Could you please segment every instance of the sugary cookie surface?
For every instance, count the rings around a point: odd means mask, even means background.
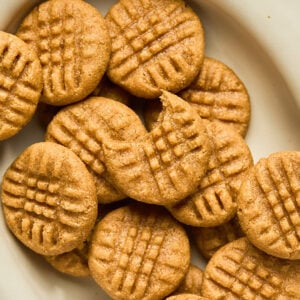
[[[300,262],[285,261],[268,255],[254,247],[246,238],[242,238],[234,241],[218,250],[209,262],[205,270],[201,292],[203,296],[212,299],[267,299],[299,299],[300,295]]]
[[[184,1],[178,0],[122,0],[112,6],[105,18],[107,22],[112,43],[112,54],[108,69],[108,75],[112,81],[123,87],[138,97],[149,98],[157,98],[161,93],[161,89],[176,92],[189,85],[199,72],[204,56],[204,39],[202,26],[198,17]]]
[[[32,118],[37,106],[41,93],[43,83],[42,82],[42,73],[40,61],[34,51],[18,37],[8,33],[0,31],[0,118],[0,141],[4,140],[13,136],[21,130]]]
[[[206,173],[198,187],[196,192],[172,206],[168,207],[173,216],[184,224],[207,227],[220,225],[228,221],[235,215],[237,207],[236,201],[237,193],[241,185],[243,178],[248,170],[253,164],[252,155],[244,139],[233,129],[218,122],[213,122],[205,121],[208,134],[210,138],[212,153],[209,159],[208,169]]]
[[[268,158],[263,158],[252,168],[244,182],[239,193],[238,200],[238,215],[243,230],[251,242],[256,246],[267,253],[281,258],[292,259],[300,259],[300,159],[300,152],[294,151],[272,153]]]
[[[118,209],[110,213],[100,221],[96,227],[91,240],[91,244],[89,260],[89,266],[91,271],[91,275],[102,288],[114,299],[122,299],[126,300],[135,299],[162,299],[176,289],[186,274],[189,265],[190,257],[190,248],[188,239],[184,230],[166,211],[161,208],[156,207],[139,205],[135,204]]]
[[[190,103],[198,112],[201,117],[212,121],[216,120],[235,129],[243,136],[245,136],[247,131],[250,119],[250,102],[248,93],[243,83],[234,72],[234,71],[220,61],[206,57],[203,62],[202,68],[198,76],[191,85],[185,89],[180,91],[178,95]]]
[[[243,83],[234,72],[234,71],[220,61],[211,58],[205,57],[200,72],[194,80],[189,86],[178,93],[179,96],[191,104],[197,111],[201,118],[211,121],[217,121],[234,129],[244,137],[247,132],[250,120],[251,113],[250,100],[247,90]],[[155,99],[146,103],[144,111],[144,115],[146,127],[150,130],[154,127],[162,107],[159,101]]]
[[[154,130],[144,136],[142,140],[138,141],[115,142],[103,137],[103,151],[105,164],[115,183],[125,194],[134,199],[151,204],[170,205],[179,201],[194,191],[199,183],[200,179],[204,176],[210,155],[210,148],[209,141],[203,122],[196,112],[190,105],[175,95],[168,92],[164,91],[161,97],[164,107],[159,119],[158,124]]]
[[[101,203],[107,203],[126,198],[125,194],[116,189],[106,170],[101,153],[102,149],[102,140],[97,137],[104,135],[115,141],[130,140],[136,140],[143,137],[147,132],[136,113],[123,104],[108,98],[98,97],[92,97],[84,101],[68,106],[59,112],[48,126],[46,136],[46,140],[60,144],[72,150],[88,167],[96,182],[98,201]]]
[[[70,251],[76,247],[86,239],[94,225],[97,214],[97,204],[95,183],[81,160],[70,150],[54,143],[42,142],[29,147],[10,165],[3,178],[1,195],[5,219],[10,229],[19,240],[32,250],[43,255],[56,255]]]
[[[38,6],[24,19],[17,32],[17,36],[33,47],[38,55],[40,59],[43,71],[43,78],[44,86],[41,101],[50,104],[59,106],[69,104],[83,99],[91,93],[95,88],[104,74],[109,61],[111,49],[111,44],[107,28],[104,20],[99,11],[89,4],[84,1],[78,0],[51,0],[43,3]]]

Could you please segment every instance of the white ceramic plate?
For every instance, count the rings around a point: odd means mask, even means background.
[[[297,13],[300,9],[300,2],[296,0],[289,0],[288,5],[285,1],[277,0],[267,0],[261,1],[241,0],[196,0],[189,2],[199,15],[203,23],[206,35],[206,51],[207,55],[221,60],[233,68],[246,85],[251,96],[252,112],[251,124],[246,139],[252,151],[255,161],[273,152],[284,150],[300,150],[300,138],[299,134],[300,122],[299,114],[300,100],[300,87],[297,83],[300,73],[300,62],[298,55],[300,44],[300,26]],[[91,279],[76,279],[60,274],[51,268],[42,258],[23,247],[9,232],[4,223],[2,211],[0,207],[0,300],[53,300],[109,299]],[[17,135],[8,141],[0,142],[0,178],[2,178],[4,171],[22,150],[32,143],[43,140],[43,133],[34,120]],[[28,10],[39,1],[13,0],[0,0],[0,28],[13,32]],[[96,1],[89,1],[104,14],[110,5],[116,1]],[[203,262],[193,250],[193,262],[204,267]]]

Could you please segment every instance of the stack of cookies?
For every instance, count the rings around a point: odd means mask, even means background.
[[[105,18],[91,5],[81,0],[49,0],[34,8],[23,21],[15,35],[0,32],[0,111],[0,141],[18,133],[31,118],[36,110],[43,125],[47,127],[44,141],[30,146],[10,165],[3,177],[1,198],[5,220],[10,230],[23,244],[44,257],[58,271],[74,276],[91,276],[112,299],[194,300],[201,299],[300,299],[300,151],[274,153],[254,164],[250,150],[245,140],[250,118],[250,100],[246,87],[234,72],[222,62],[204,55],[204,32],[199,18],[183,0],[121,0],[111,7]],[[190,243],[195,243],[200,254],[210,261],[204,271],[191,264]],[[129,107],[134,102],[143,103],[142,112]]]

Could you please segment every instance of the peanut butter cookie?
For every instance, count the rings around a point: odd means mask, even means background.
[[[300,259],[300,159],[300,152],[294,151],[288,151],[286,152],[279,152],[271,154],[269,157],[260,159],[258,163],[250,170],[242,185],[238,198],[238,215],[240,222],[242,228],[249,239],[255,246],[269,254],[282,258],[291,259]]]
[[[178,95],[193,105],[201,117],[212,121],[216,120],[235,129],[243,136],[245,136],[247,131],[250,119],[250,101],[248,93],[245,86],[232,69],[231,69],[223,63],[214,59],[206,57],[204,60],[200,73],[193,83],[187,88],[179,93]]]
[[[34,9],[24,20],[17,31],[17,36],[33,47],[38,55],[42,65],[44,86],[41,101],[48,104],[60,106],[72,103],[83,99],[89,95],[96,87],[106,70],[109,61],[111,50],[111,44],[109,34],[104,19],[98,10],[84,1],[78,0],[52,0],[44,2]]]
[[[183,228],[162,208],[153,206],[139,205],[136,204],[120,208],[108,214],[97,225],[91,240],[91,245],[89,257],[89,264],[91,275],[98,284],[114,299],[126,300],[137,299],[162,299],[176,289],[186,274],[190,260],[190,250],[188,238]]]
[[[209,161],[208,169],[199,186],[197,191],[174,205],[168,207],[173,216],[181,222],[196,227],[208,227],[220,225],[228,221],[236,214],[237,206],[236,199],[238,191],[242,183],[243,178],[248,170],[253,164],[252,155],[245,141],[237,131],[218,122],[212,122],[206,121],[208,134],[211,142],[212,154]]]
[[[203,296],[209,299],[230,299],[234,300],[249,299],[300,299],[300,261],[293,261],[282,260],[268,255],[254,247],[245,237],[228,244],[217,251],[208,263],[204,273],[203,282],[201,291]]]
[[[173,92],[177,92],[189,85],[197,75],[200,70],[204,56],[204,38],[202,26],[198,17],[183,0],[162,0],[158,1],[140,0],[136,1],[128,0],[119,0],[109,11],[105,18],[107,22],[112,43],[112,54],[108,69],[108,76],[114,82],[138,97],[147,98],[159,98],[162,89]]]
[[[17,37],[8,33],[0,31],[0,111],[0,141],[11,137],[19,132],[31,119],[35,111],[41,94],[42,86],[42,69],[38,58],[33,50],[25,43]]]
[[[82,161],[86,164],[96,183],[98,199],[99,203],[107,203],[122,199],[127,196],[120,192],[115,186],[109,175],[103,162],[102,153],[102,142],[101,137],[104,133],[116,142],[123,140],[136,140],[148,133],[139,118],[132,110],[123,104],[108,98],[98,97],[92,97],[84,101],[67,106],[59,112],[48,126],[46,136],[46,140],[60,144],[70,149],[81,158]]]
[[[41,142],[28,147],[12,164],[7,170],[3,178],[2,187],[2,199],[4,215],[8,226],[11,231],[21,242],[34,251],[43,255],[57,255],[72,250],[86,240],[96,220],[97,212],[97,203],[95,183],[81,160],[70,150],[60,145],[47,142]]]
[[[104,136],[102,148],[106,167],[117,187],[131,198],[151,204],[168,205],[174,204],[184,198],[191,193],[195,191],[206,171],[208,160],[211,154],[210,150],[209,139],[205,127],[197,113],[189,104],[175,95],[165,91],[161,97],[164,108],[159,118],[158,123],[154,130],[144,136],[142,140],[136,141],[115,142]]]

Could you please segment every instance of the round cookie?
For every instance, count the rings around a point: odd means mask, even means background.
[[[190,265],[188,271],[180,285],[177,289],[172,295],[190,293],[188,294],[201,295],[201,287],[202,283],[203,271],[197,267],[191,264]]]
[[[0,54],[1,58],[0,65],[0,141],[7,139],[15,135],[30,121],[35,111],[41,94],[42,86],[42,72],[40,63],[38,58],[34,51],[25,43],[17,37],[8,33],[0,31]]]
[[[109,34],[104,19],[98,10],[84,1],[78,0],[51,0],[41,4],[30,12],[28,16],[24,19],[17,32],[17,36],[33,47],[41,60],[44,86],[41,101],[48,104],[60,106],[76,102],[83,99],[91,93],[96,87],[105,72],[110,58],[111,48],[111,44]]]
[[[205,298],[199,295],[192,294],[186,293],[182,294],[180,294],[172,296],[166,298],[165,300],[205,300],[209,298]]]
[[[73,276],[78,277],[82,277],[89,276],[90,272],[88,266],[88,251],[89,249],[87,240],[83,244],[69,252],[54,256],[45,256],[45,258],[50,265],[57,270],[62,273]]]
[[[89,258],[89,266],[93,279],[114,299],[126,300],[137,299],[162,299],[176,289],[186,274],[190,260],[190,250],[188,238],[184,230],[163,208],[152,206],[138,205],[136,204],[123,207],[111,212],[102,219],[97,225],[91,240]]]
[[[217,250],[223,246],[228,243],[244,236],[244,234],[240,227],[237,216],[232,219],[232,220],[219,226],[213,227],[196,227],[192,228],[192,235],[198,250],[203,257],[209,260]]]
[[[117,187],[127,195],[132,198],[139,201],[152,204],[165,205],[171,205],[186,197],[191,193],[195,191],[201,179],[205,174],[209,158],[211,153],[210,149],[209,140],[205,127],[201,119],[193,108],[186,102],[175,95],[168,92],[164,91],[161,98],[164,108],[158,120],[158,124],[153,131],[150,132],[141,139],[137,141],[115,142],[103,135],[103,144],[102,149],[106,168]]]
[[[300,259],[300,159],[300,152],[294,151],[272,153],[269,157],[260,159],[256,165],[250,170],[242,185],[241,189],[238,196],[238,215],[240,222],[242,228],[249,239],[254,245],[268,254],[282,258],[291,259]]]
[[[80,157],[82,161],[86,164],[96,183],[98,199],[99,203],[109,203],[127,197],[117,189],[106,170],[102,157],[102,141],[99,137],[104,134],[114,141],[129,140],[136,140],[148,133],[139,118],[132,110],[123,104],[108,98],[98,97],[92,97],[86,100],[66,107],[57,114],[47,128],[46,140],[61,144],[69,148]]]
[[[142,0],[138,1],[126,0],[120,0],[110,9],[105,18],[107,22],[112,43],[112,53],[107,73],[110,79],[137,97],[154,99],[161,95],[161,89],[177,92],[186,87],[194,80],[200,70],[204,56],[204,36],[202,26],[198,17],[183,0],[164,0],[156,1]]]
[[[253,164],[252,155],[245,141],[237,131],[218,122],[212,122],[206,121],[206,127],[211,142],[212,154],[209,161],[208,169],[197,190],[197,191],[174,205],[168,207],[173,216],[181,222],[185,224],[197,227],[210,227],[220,225],[230,220],[235,214],[237,209],[236,198],[243,179],[248,170]]]
[[[245,237],[230,243],[218,250],[209,262],[205,270],[201,292],[203,296],[209,299],[230,299],[234,300],[249,299],[300,299],[300,261],[288,261],[279,259],[268,255],[254,247]]]
[[[86,240],[96,220],[97,214],[97,205],[96,190],[94,182],[82,161],[70,150],[60,145],[47,142],[41,142],[28,147],[12,164],[5,172],[2,183],[2,200],[4,215],[8,226],[13,233],[21,242],[34,251],[43,255],[56,255],[70,251]]]
[[[243,136],[245,136],[247,131],[250,119],[250,101],[248,93],[243,83],[234,72],[234,71],[220,61],[206,57],[204,60],[201,70],[198,76],[191,85],[179,93],[178,95],[190,103],[197,111],[202,118],[212,121],[216,120],[235,129]]]

